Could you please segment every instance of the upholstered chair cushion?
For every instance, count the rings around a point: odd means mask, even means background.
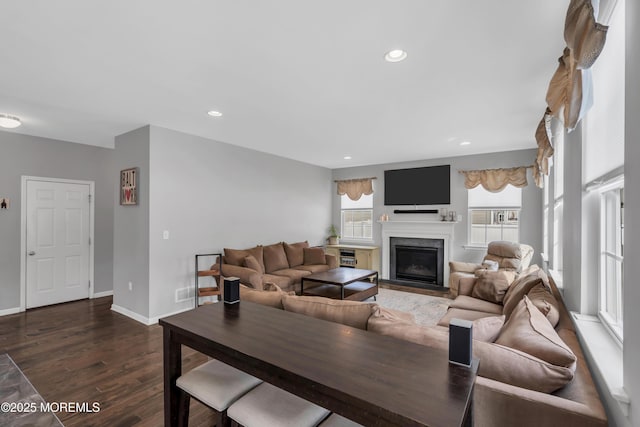
[[[326,260],[324,250],[323,248],[315,247],[310,248],[303,248],[304,263],[305,265],[322,264],[326,264]]]
[[[488,244],[487,253],[483,261],[493,261],[498,263],[500,269],[509,269],[519,272],[528,266],[533,255],[533,248],[528,245],[518,243],[503,241],[493,241]]]
[[[536,307],[545,315],[547,319],[554,328],[558,324],[560,316],[559,311],[559,303],[547,287],[540,283],[535,286],[528,292],[527,296]]]
[[[368,303],[356,301],[340,300],[336,300],[322,297],[296,296],[292,296],[286,295],[282,301],[285,310],[314,317],[321,319],[346,325],[366,330],[368,320],[377,305],[373,303]]]
[[[475,272],[477,279],[472,291],[472,297],[477,298],[495,303],[502,303],[505,294],[515,277],[515,273],[510,271],[491,271],[482,269]]]
[[[499,335],[505,321],[505,315],[500,316],[493,316],[477,319],[473,321],[472,337],[476,340],[490,343],[495,341]]]
[[[271,273],[278,270],[285,269],[289,268],[287,257],[282,242],[272,245],[264,246],[264,264],[266,273]]]
[[[289,265],[291,268],[299,266],[304,263],[304,249],[309,247],[308,241],[303,241],[305,242],[301,242],[290,244],[285,242],[284,247],[288,261]]]
[[[264,273],[263,267],[262,266],[257,260],[254,256],[250,255],[244,258],[244,262],[243,263],[244,267],[246,267],[256,271],[262,274]]]
[[[224,248],[225,257],[224,258],[224,262],[228,264],[239,266],[243,266],[244,262],[244,258],[251,255],[259,262],[264,270],[263,255],[263,247],[260,245],[253,248],[241,250],[236,249]]]
[[[297,427],[316,426],[331,413],[327,410],[268,383],[262,383],[234,403],[228,410],[228,416],[244,427]]]
[[[554,365],[566,367],[575,369],[576,356],[558,335],[547,319],[529,299],[526,294],[505,324],[495,343],[525,352]]]

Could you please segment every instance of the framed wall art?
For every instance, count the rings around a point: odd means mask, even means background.
[[[138,205],[138,182],[139,168],[136,167],[123,170],[120,173],[120,205]]]

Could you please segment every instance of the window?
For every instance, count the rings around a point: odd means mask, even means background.
[[[553,181],[553,227],[551,268],[555,271],[560,273],[563,269],[563,230],[564,176],[564,134],[559,134],[555,141],[555,156],[552,167]]]
[[[373,200],[373,194],[369,195],[362,195],[359,200],[353,201],[346,194],[341,196],[341,237],[345,240],[372,240]]]
[[[492,241],[503,240],[519,242],[519,231],[521,200],[521,189],[509,185],[496,194],[486,190],[481,186],[468,190],[469,224],[469,245],[483,246]]]
[[[600,290],[599,301],[599,314],[601,319],[612,331],[617,338],[622,342],[623,318],[623,306],[622,302],[623,286],[624,210],[624,196],[623,181],[619,180],[613,187],[601,192],[601,241],[600,277],[599,286]]]
[[[543,175],[543,216],[542,214],[543,224],[542,228],[543,230],[543,250],[542,248],[543,261],[548,262],[549,250],[549,204],[550,196],[549,179],[548,175]]]

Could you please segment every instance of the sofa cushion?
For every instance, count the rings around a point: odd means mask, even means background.
[[[245,257],[243,263],[244,267],[246,267],[256,271],[262,274],[264,273],[262,266],[253,255],[250,255]]]
[[[574,374],[572,370],[565,367],[553,365],[521,351],[495,344],[473,340],[473,355],[481,360],[478,375],[505,383],[545,393],[550,393],[562,388],[572,380]],[[375,317],[371,316],[367,330],[443,350],[448,352],[449,338],[448,333],[437,327],[426,327],[401,321],[390,321],[382,317]]]
[[[484,312],[488,313],[501,315],[503,311],[503,306],[499,304],[494,303],[465,295],[459,295],[450,305],[451,308],[455,308],[476,311]]]
[[[504,297],[503,302],[504,307],[503,312],[508,320],[512,312],[526,294],[534,287],[539,284],[545,284],[545,279],[548,287],[548,279],[543,270],[539,269],[531,269],[527,272],[523,272],[514,282],[509,288]]]
[[[280,287],[283,290],[288,292],[294,290],[294,281],[290,277],[284,276],[280,276],[272,274],[262,274],[262,281],[263,289],[269,283],[273,283]]]
[[[289,268],[287,257],[282,242],[272,245],[264,246],[263,250],[264,262],[264,271],[267,273],[271,273],[277,270],[285,269]]]
[[[330,269],[329,265],[325,264],[316,264],[314,265],[303,265],[295,267],[292,269],[307,271],[314,273],[322,272],[326,271]]]
[[[511,272],[499,271],[491,271],[482,269],[475,272],[477,279],[470,296],[495,303],[502,303],[504,296],[515,276],[515,274]]]
[[[529,298],[525,295],[505,324],[495,343],[525,352],[554,365],[566,367],[575,367],[576,357],[569,347],[563,342],[546,318],[531,302]]]
[[[476,340],[486,342],[494,342],[499,335],[505,321],[505,315],[500,316],[493,316],[480,318],[473,321],[472,337]]]
[[[324,250],[323,248],[315,247],[311,248],[303,248],[304,263],[305,265],[326,264],[326,260]]]
[[[283,309],[282,298],[286,293],[280,289],[276,284],[269,283],[264,290],[257,290],[240,284],[240,299],[244,301],[248,301],[276,308]]]
[[[253,248],[241,250],[236,249],[224,248],[224,262],[230,264],[238,266],[243,266],[245,257],[251,255],[258,261],[264,271],[263,254],[263,247],[259,245]]]
[[[337,300],[321,297],[297,296],[290,296],[288,295],[283,297],[283,305],[285,310],[314,317],[325,320],[343,324],[365,330],[367,327],[368,320],[377,304],[364,302],[341,300]]]
[[[303,249],[309,247],[308,241],[303,241],[305,242],[300,242],[291,244],[284,242],[284,247],[288,261],[290,267],[294,267],[302,265],[304,261],[304,253]]]
[[[558,301],[556,299],[548,288],[542,284],[538,284],[531,289],[527,295],[533,304],[545,315],[547,319],[554,328],[558,323],[560,318]]]
[[[386,308],[381,306],[377,306],[373,311],[371,316],[368,321],[367,325],[367,329],[369,329],[369,325],[371,322],[378,323],[378,327],[383,327],[386,325],[398,322],[402,323],[415,324],[415,316],[408,312]]]
[[[447,326],[448,328],[451,319],[455,318],[472,321],[485,317],[491,316],[495,316],[495,313],[489,313],[480,311],[476,311],[464,309],[454,308],[449,308],[446,314],[439,320],[438,325],[441,326]]]
[[[286,268],[288,269],[277,270],[271,273],[274,275],[290,277],[294,283],[299,283],[302,277],[307,276],[311,274],[311,272],[303,270],[298,269],[294,269]]]

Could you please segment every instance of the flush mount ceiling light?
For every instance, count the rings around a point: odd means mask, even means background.
[[[346,160],[350,160],[353,158],[350,156],[344,156],[343,159]]]
[[[471,144],[471,142],[469,141],[463,141],[462,143],[461,141],[459,145],[463,146],[467,146]]]
[[[390,51],[386,53],[384,59],[388,62],[399,62],[407,58],[407,52],[403,50],[397,49]]]
[[[6,114],[0,114],[0,127],[7,128],[15,128],[21,125],[21,120],[17,117]]]
[[[222,115],[222,113],[218,111],[212,110],[211,110],[207,112],[207,114],[213,117],[221,117]]]

